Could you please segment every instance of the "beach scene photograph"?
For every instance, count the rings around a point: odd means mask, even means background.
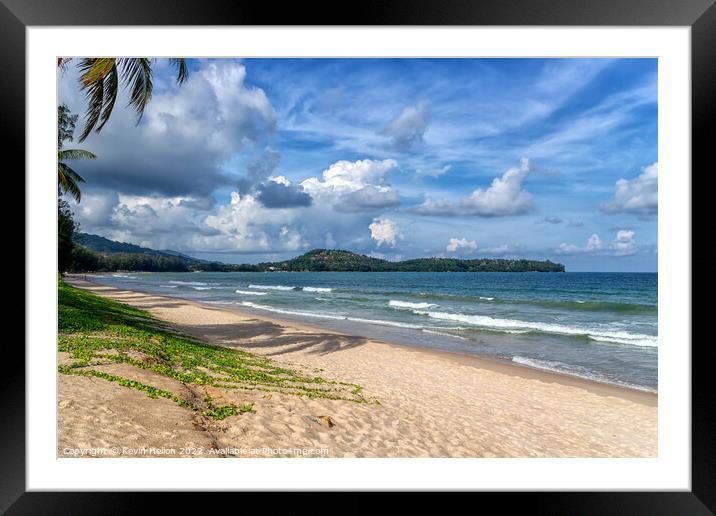
[[[658,59],[652,58],[276,58],[61,57],[57,59],[57,458],[658,458]]]

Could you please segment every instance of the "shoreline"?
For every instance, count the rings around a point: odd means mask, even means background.
[[[235,450],[222,456],[239,457],[296,456],[295,450],[318,450],[316,457],[650,457],[658,456],[658,395],[483,358],[348,335],[312,324],[251,313],[236,308],[112,287],[68,275],[65,282],[78,288],[147,311],[171,329],[208,344],[234,349],[271,360],[276,367],[320,376],[330,382],[358,386],[365,403],[250,389],[228,389],[184,382],[125,364],[98,365],[102,371],[180,394],[185,399],[202,399],[209,395],[217,405],[253,406],[253,412],[213,422],[167,399],[152,398],[143,393],[102,380],[62,374],[58,377],[58,457],[69,457],[64,450],[117,447],[130,450],[166,447],[174,457],[215,457],[217,450]],[[58,352],[59,363],[68,360],[67,353]],[[199,455],[186,451],[187,447],[203,450]]]
[[[372,342],[391,347],[396,347],[408,351],[426,354],[443,358],[479,369],[484,369],[520,377],[582,388],[594,393],[606,396],[615,396],[651,406],[658,406],[658,393],[620,385],[608,383],[558,372],[536,368],[493,357],[488,357],[475,354],[469,354],[417,345],[412,346],[383,339],[369,338]],[[244,317],[249,317],[290,326],[350,337],[362,337],[324,327],[319,324],[282,318],[280,316],[266,315],[245,310],[237,306],[216,305],[185,298],[158,295],[153,293],[141,292],[141,293],[169,299],[180,299],[186,303],[224,311],[237,314]]]
[[[189,304],[228,312],[269,322],[279,323],[284,326],[289,326],[349,337],[357,337],[366,338],[375,343],[445,358],[461,364],[520,377],[582,388],[594,393],[606,396],[614,396],[650,406],[658,406],[658,392],[650,391],[624,385],[609,383],[559,372],[532,367],[497,358],[440,349],[419,345],[412,346],[383,339],[370,338],[351,334],[330,328],[324,327],[317,323],[280,317],[280,315],[267,315],[246,310],[236,306],[212,304],[177,296],[169,296],[138,290],[120,289],[87,279],[95,274],[66,274],[67,279],[83,276],[87,282],[105,288],[139,293],[169,300],[179,300]]]

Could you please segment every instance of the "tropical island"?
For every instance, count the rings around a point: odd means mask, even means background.
[[[492,259],[488,258],[466,259],[430,257],[399,261],[391,261],[359,254],[347,250],[315,249],[291,259],[277,262],[266,262],[255,264],[232,264],[202,260],[173,250],[155,250],[128,243],[118,242],[95,235],[76,233],[73,239],[72,259],[68,270],[72,272],[105,272],[126,271],[169,272],[207,271],[218,272],[270,272],[275,271],[298,272],[524,272],[565,272],[565,265],[546,260],[510,259]]]

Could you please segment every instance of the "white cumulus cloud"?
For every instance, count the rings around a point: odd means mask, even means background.
[[[632,180],[620,179],[616,182],[614,197],[612,201],[602,207],[603,211],[610,213],[630,213],[644,216],[657,214],[658,209],[658,161],[644,168],[641,174]]]
[[[110,190],[124,194],[163,196],[207,196],[217,189],[232,184],[225,172],[224,165],[244,151],[265,145],[275,131],[277,115],[264,90],[250,84],[245,66],[234,59],[196,61],[187,81],[180,87],[162,72],[166,66],[166,60],[160,59],[155,62],[155,89],[140,124],[136,126],[136,112],[126,108],[130,92],[121,88],[110,120],[100,134],[92,133],[82,147],[97,155],[99,159],[79,162],[76,169],[86,180],[85,190]],[[79,73],[77,66],[71,65],[65,74],[61,75],[58,87],[59,101],[68,105],[73,113],[85,113],[86,101],[77,84]],[[76,137],[82,125],[78,122]]]
[[[252,195],[242,195],[232,191],[230,203],[221,206],[213,213],[205,217],[202,225],[215,231],[215,234],[205,236],[195,235],[189,247],[207,250],[227,252],[257,252],[296,251],[304,247],[304,240],[293,224],[299,217],[294,209],[271,209],[266,207]]]
[[[621,229],[616,232],[614,240],[607,246],[598,235],[594,234],[590,236],[587,242],[584,246],[564,243],[560,244],[554,251],[558,254],[570,255],[583,254],[594,254],[609,255],[619,257],[626,256],[630,256],[639,252],[640,248],[635,239],[636,235],[635,231],[628,229]]]
[[[153,140],[160,138],[166,143],[195,145],[200,141],[209,151],[231,154],[240,146],[263,139],[274,130],[278,118],[263,89],[246,85],[246,68],[242,64],[232,61],[213,61],[207,63],[199,70],[191,74],[187,83],[180,88],[152,99],[145,115],[147,120],[145,137]],[[203,109],[197,109],[196,105],[201,105]],[[167,137],[174,139],[167,143]]]
[[[446,247],[446,251],[451,253],[455,253],[460,249],[473,250],[477,250],[477,243],[473,240],[468,240],[465,238],[458,239],[456,238],[450,238],[448,245]]]
[[[487,189],[477,188],[467,197],[462,198],[455,202],[440,200],[427,199],[413,210],[417,213],[427,215],[457,216],[455,215],[500,216],[520,214],[529,211],[533,205],[533,199],[531,194],[523,188],[523,183],[530,170],[529,159],[523,158],[519,167],[514,167],[508,170],[500,177],[495,178]]]
[[[368,226],[371,232],[371,238],[380,246],[384,244],[393,248],[396,244],[396,240],[398,236],[398,228],[395,222],[390,219],[384,218],[386,219],[374,219],[372,223]]]
[[[332,205],[339,211],[349,212],[370,211],[397,205],[400,201],[397,192],[389,185],[385,184],[385,175],[397,167],[397,162],[391,158],[380,161],[366,159],[353,162],[342,160],[334,163],[322,173],[321,177],[314,177],[304,180],[300,185],[303,191],[307,193],[318,202]]]
[[[628,230],[622,229],[617,232],[615,240],[610,245],[611,248],[616,256],[628,256],[634,254],[638,251],[638,247],[635,241],[635,232],[632,230]]]
[[[596,234],[592,234],[588,239],[586,244],[583,246],[565,243],[560,244],[555,250],[556,254],[578,254],[595,252],[603,249],[604,244],[600,237]]]

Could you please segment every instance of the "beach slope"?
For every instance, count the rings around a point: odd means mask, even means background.
[[[97,285],[75,276],[65,280],[77,287],[148,312],[178,332],[209,343],[232,348],[270,359],[277,367],[360,387],[360,401],[303,396],[290,393],[196,385],[124,362],[102,366],[110,374],[181,395],[181,399],[210,400],[214,406],[250,407],[246,412],[213,419],[162,397],[152,398],[142,392],[102,378],[59,374],[58,425],[58,457],[69,457],[88,449],[109,456],[194,456],[431,457],[655,457],[657,453],[657,396],[465,356],[394,345],[231,309]],[[59,365],[69,363],[68,353],[59,352]]]

